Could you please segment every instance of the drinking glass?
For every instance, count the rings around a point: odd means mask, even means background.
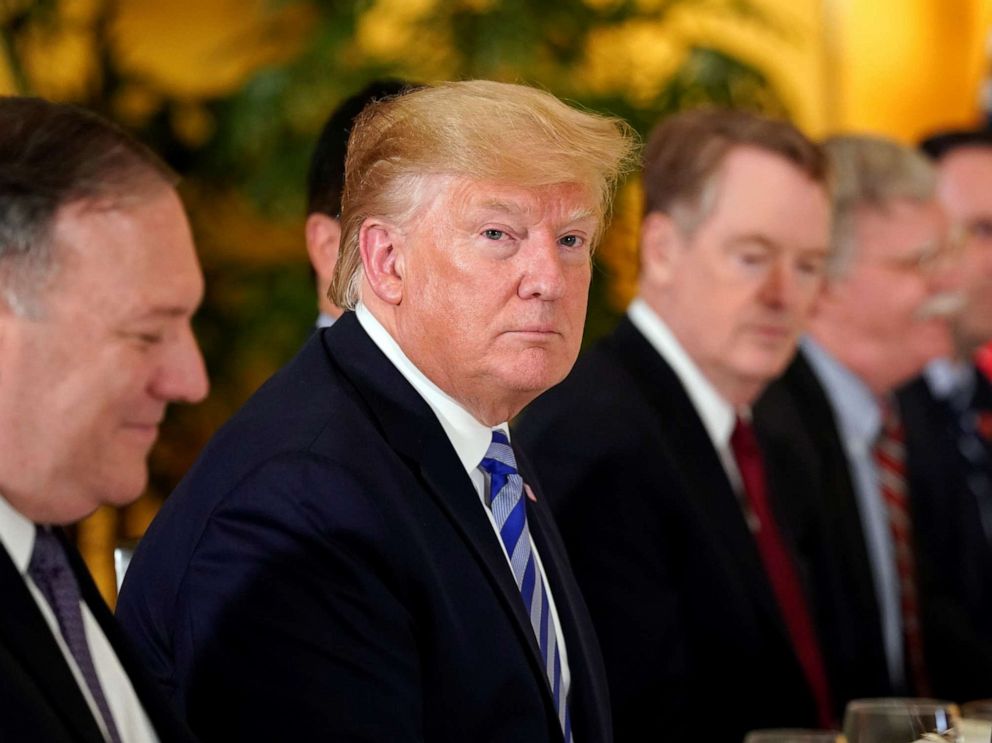
[[[961,711],[962,717],[992,721],[992,699],[982,699],[967,702],[961,705]]]
[[[765,729],[749,732],[745,738],[744,743],[842,743],[843,737],[839,731],[832,731],[805,729]]]
[[[877,699],[854,700],[847,705],[844,721],[844,733],[849,743],[915,743],[919,741],[941,741],[949,743],[960,743],[959,731],[957,725],[960,715],[957,706],[950,702],[928,699],[885,698]]]
[[[964,703],[961,707],[962,717],[960,721],[961,735],[963,743],[992,743],[992,700],[984,699]]]

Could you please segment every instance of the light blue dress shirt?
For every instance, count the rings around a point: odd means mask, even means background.
[[[801,347],[825,391],[833,410],[848,461],[873,578],[880,617],[885,652],[891,681],[895,688],[905,688],[905,668],[898,574],[888,517],[879,483],[879,476],[873,450],[881,428],[881,413],[877,400],[862,380],[809,337],[803,337]]]

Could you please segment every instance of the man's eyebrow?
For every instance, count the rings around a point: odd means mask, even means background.
[[[782,246],[779,242],[768,236],[760,233],[744,233],[731,237],[726,243],[731,246],[743,243],[752,243],[757,244],[774,251],[781,250]],[[830,250],[826,244],[815,243],[799,246],[799,252],[805,253],[812,252],[828,254]]]
[[[494,198],[482,200],[479,205],[481,209],[506,213],[529,212],[532,210],[531,206],[511,201],[507,201]],[[586,206],[580,206],[565,215],[562,221],[569,224],[588,219],[593,219],[598,218],[597,212],[593,208]]]
[[[587,207],[580,207],[565,215],[565,222],[572,223],[588,219],[598,219],[598,214],[594,209]]]
[[[186,306],[176,305],[163,305],[150,308],[140,314],[137,319],[164,318],[180,318],[191,314],[191,308]]]
[[[748,233],[743,233],[731,236],[727,241],[727,245],[735,245],[743,243],[756,243],[770,249],[777,249],[780,247],[778,242],[766,235],[761,233],[750,232]]]
[[[481,208],[489,210],[507,212],[524,211],[522,205],[512,202],[508,202],[497,199],[485,199],[480,204]]]

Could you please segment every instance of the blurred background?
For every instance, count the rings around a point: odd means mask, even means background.
[[[207,296],[196,323],[212,380],[212,394],[201,406],[172,409],[152,456],[149,492],[126,511],[101,510],[77,528],[80,547],[109,600],[114,598],[113,546],[138,537],[211,434],[311,333],[317,307],[303,240],[305,173],[316,134],[335,105],[373,79],[389,76],[419,82],[480,77],[539,85],[570,101],[625,117],[643,134],[665,113],[712,102],[785,115],[814,137],[845,131],[878,132],[911,143],[938,128],[981,125],[992,107],[992,0],[371,0],[0,0],[0,94],[33,94],[81,104],[116,120],[161,154],[185,179],[181,188],[192,222],[207,280]],[[630,183],[619,196],[613,225],[598,253],[586,340],[610,328],[633,293],[639,201],[638,185]]]

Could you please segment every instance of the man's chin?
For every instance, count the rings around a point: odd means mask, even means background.
[[[146,491],[148,484],[148,472],[147,467],[143,467],[123,476],[119,473],[112,480],[108,482],[100,497],[99,505],[105,505],[115,507],[125,507],[139,499]]]

